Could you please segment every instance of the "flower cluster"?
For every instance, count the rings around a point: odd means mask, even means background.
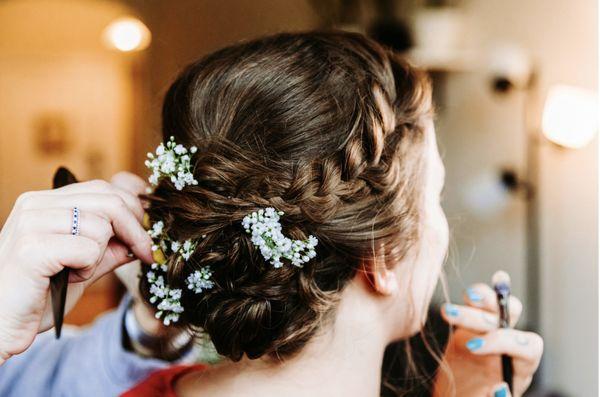
[[[161,237],[163,233],[164,225],[163,221],[158,221],[153,224],[150,230],[148,230],[148,233],[152,239],[156,239]]]
[[[306,263],[316,256],[315,248],[318,243],[318,239],[311,235],[305,240],[293,240],[283,235],[279,217],[285,213],[278,211],[271,207],[250,213],[242,219],[242,225],[247,233],[251,234],[251,240],[254,245],[259,248],[261,253],[265,259],[269,261],[276,269],[284,266],[280,259],[284,258],[290,261],[294,266],[301,267]]]
[[[184,260],[188,260],[194,251],[196,247],[196,243],[190,240],[186,240],[182,243],[175,241],[171,242],[171,251],[176,254],[180,255]]]
[[[192,146],[189,150],[182,145],[176,143],[172,135],[166,145],[161,142],[154,153],[148,153],[148,160],[145,161],[145,165],[152,171],[149,181],[152,186],[156,186],[161,178],[167,178],[172,182],[177,190],[181,190],[187,185],[197,185],[198,181],[195,179],[191,170],[191,154],[195,154],[197,150],[196,146]]]
[[[167,271],[168,271],[166,255],[176,255],[184,260],[188,260],[193,253],[196,247],[196,243],[189,240],[182,242],[171,240],[164,231],[164,223],[161,221],[157,221],[150,226],[148,233],[154,241],[152,248],[154,262],[151,266],[151,270],[147,272],[146,276],[150,286],[149,292],[151,296],[150,303],[155,304],[158,310],[155,315],[158,320],[162,318],[165,325],[178,321],[180,313],[184,311],[180,301],[182,293],[182,289],[172,288],[165,281]],[[210,279],[212,275],[210,268],[206,266],[190,275],[187,280],[188,289],[192,290],[196,293],[213,288],[214,284]]]
[[[179,314],[184,311],[180,301],[182,291],[179,289],[171,289],[165,282],[163,275],[156,275],[155,271],[148,271],[146,275],[148,281],[150,285],[150,295],[151,293],[150,303],[154,304],[160,300],[157,306],[158,310],[155,315],[159,320],[163,316],[163,324],[168,325],[172,322],[177,322],[179,318]],[[152,265],[156,269],[156,263]]]
[[[198,270],[188,276],[187,280],[188,289],[193,290],[196,294],[200,293],[204,290],[210,289],[214,287],[214,282],[210,279],[212,275],[212,272],[208,266],[206,266]]]

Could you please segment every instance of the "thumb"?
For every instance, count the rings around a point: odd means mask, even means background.
[[[512,395],[506,383],[501,383],[492,387],[490,393],[489,392],[489,397],[512,397]]]

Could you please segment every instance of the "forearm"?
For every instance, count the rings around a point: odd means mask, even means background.
[[[88,328],[76,334],[67,333],[57,341],[51,333],[41,334],[30,348],[25,352],[9,359],[0,368],[0,395],[6,396],[73,395],[117,395],[133,386],[155,370],[167,366],[167,362],[154,359],[143,358],[125,349],[122,343],[123,337],[122,321],[127,301],[123,301],[118,310],[105,315]]]

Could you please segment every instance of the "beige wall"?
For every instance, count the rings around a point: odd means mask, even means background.
[[[148,53],[147,83],[148,107],[143,113],[149,116],[142,121],[146,126],[140,131],[139,144],[146,148],[137,153],[137,164],[141,164],[146,151],[154,147],[160,136],[160,109],[163,97],[171,82],[186,65],[219,48],[240,40],[249,39],[281,31],[307,30],[317,26],[318,19],[306,0],[234,0],[222,1],[200,0],[178,0],[176,4],[168,1],[150,2],[142,0],[127,1],[144,14],[155,39]]]
[[[583,150],[559,150],[548,143],[541,146],[539,193],[541,228],[541,306],[542,333],[547,343],[543,368],[544,384],[575,396],[598,396],[598,331],[597,282],[598,278],[597,187],[597,140]],[[523,171],[524,164],[523,97],[519,93],[503,98],[493,96],[486,85],[486,74],[482,69],[467,73],[450,75],[448,79],[446,110],[441,113],[438,128],[449,171],[447,204],[457,231],[458,266],[461,270],[461,281],[453,277],[454,290],[477,279],[488,280],[495,268],[508,268],[512,274],[516,293],[525,298],[524,204],[514,199],[499,216],[482,221],[472,216],[460,204],[460,196],[466,182],[484,170],[509,164]],[[559,83],[571,84],[597,90],[597,5],[595,0],[507,0],[501,1],[465,0],[467,44],[483,53],[502,40],[522,44],[532,55],[540,72],[539,97],[543,98],[549,86]]]
[[[0,3],[0,184],[0,224],[2,224],[18,194],[24,191],[50,188],[52,175],[58,165],[67,165],[80,179],[107,178],[117,171],[129,167],[130,161],[132,121],[131,117],[132,95],[131,59],[103,48],[100,39],[102,30],[114,17],[130,12],[125,6],[111,2],[59,0],[11,0]],[[63,152],[51,154],[40,151],[36,139],[36,121],[50,114],[64,121],[68,145]]]

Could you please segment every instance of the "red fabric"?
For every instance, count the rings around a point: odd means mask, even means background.
[[[205,368],[203,365],[178,365],[154,372],[146,379],[121,395],[121,397],[176,397],[174,390],[175,382],[184,375],[188,373],[201,370]]]

